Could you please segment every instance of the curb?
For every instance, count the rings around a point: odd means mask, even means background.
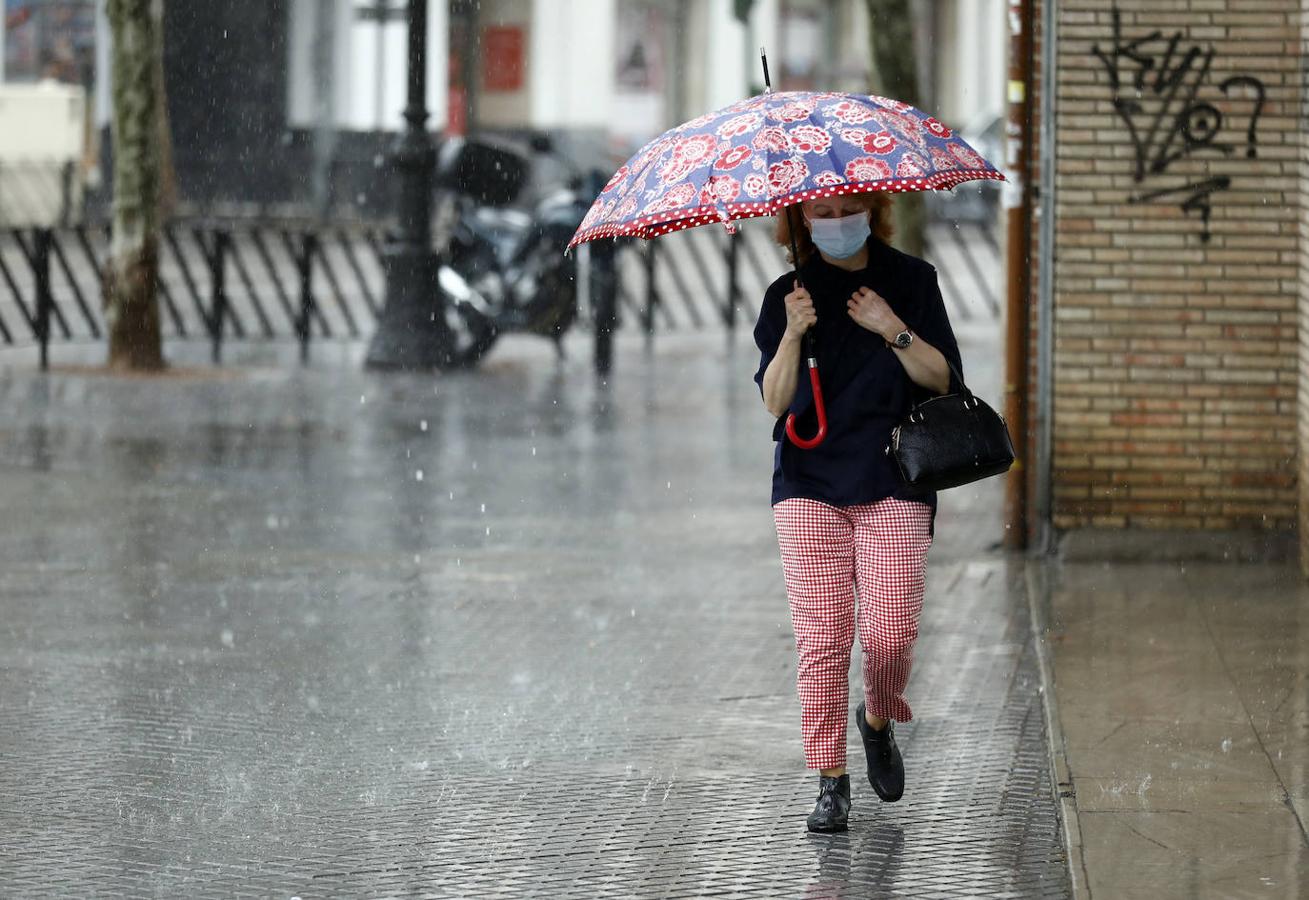
[[[1041,677],[1041,691],[1046,722],[1053,788],[1063,834],[1074,900],[1090,900],[1091,896],[1084,855],[1074,785],[1068,768],[1065,741],[1058,710],[1053,667],[1045,637],[1048,627],[1046,614],[1050,597],[1049,563],[1038,559],[1029,559],[1025,566],[1025,583],[1030,613],[1031,629]]]

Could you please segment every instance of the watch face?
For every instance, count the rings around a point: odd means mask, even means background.
[[[912,341],[912,334],[908,330],[897,335],[894,342],[897,347],[904,348],[910,345]]]

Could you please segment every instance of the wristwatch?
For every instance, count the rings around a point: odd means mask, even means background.
[[[907,329],[895,335],[891,343],[895,347],[899,349],[904,349],[910,346],[914,338],[913,333]]]

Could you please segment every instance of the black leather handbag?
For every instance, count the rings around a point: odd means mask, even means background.
[[[947,360],[950,370],[962,388],[961,392],[933,397],[915,405],[903,421],[893,429],[890,443],[885,452],[894,459],[906,484],[922,491],[943,490],[1007,472],[1015,460],[1013,445],[1004,419],[968,389],[959,372]]]

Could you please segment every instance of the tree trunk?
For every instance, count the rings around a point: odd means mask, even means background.
[[[873,92],[920,107],[922,102],[918,77],[914,35],[914,15],[911,0],[866,0],[870,27],[870,47],[873,59]],[[895,244],[905,252],[921,258],[924,252],[925,210],[921,193],[913,192],[896,195],[895,230]]]
[[[152,8],[157,30],[154,75],[158,114],[156,118],[158,134],[159,172],[159,194],[158,213],[161,222],[165,222],[174,214],[178,200],[178,192],[176,170],[174,164],[167,100],[163,52],[163,0],[152,0]]]
[[[160,180],[159,117],[162,108],[158,70],[160,50],[160,19],[155,0],[108,0],[106,10],[112,33],[113,232],[110,259],[106,269],[104,300],[109,337],[109,366],[116,369],[157,370],[164,368],[159,310],[157,302]]]

